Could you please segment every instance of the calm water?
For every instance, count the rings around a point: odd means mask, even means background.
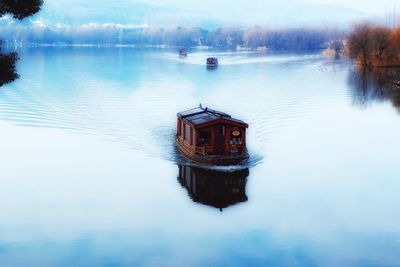
[[[245,53],[210,53],[219,57],[222,66],[211,72],[202,65],[209,52],[198,52],[180,60],[174,52],[125,48],[34,48],[20,50],[19,70],[21,79],[0,89],[0,164],[1,168],[0,205],[0,266],[400,266],[400,97],[396,89],[380,90],[370,78],[356,75],[349,61],[322,58],[318,53],[265,54]],[[227,112],[249,123],[248,139],[251,161],[243,168],[206,169],[189,164],[176,153],[174,146],[175,113],[200,104]]]

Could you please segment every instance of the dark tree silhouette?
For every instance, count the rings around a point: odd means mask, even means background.
[[[0,17],[6,14],[10,14],[16,19],[21,20],[34,14],[40,11],[43,1],[41,0],[0,0]],[[16,71],[16,63],[18,59],[18,55],[16,53],[6,54],[2,54],[1,47],[2,43],[0,40],[0,86],[13,81],[19,77]]]
[[[16,71],[16,63],[18,59],[18,57],[17,53],[11,53],[7,55],[5,55],[0,52],[0,86],[2,86],[7,83],[9,83],[13,81],[19,77],[19,76]]]
[[[40,11],[43,1],[41,0],[0,0],[0,16],[2,16],[7,13],[13,15],[13,18],[21,20],[34,14]]]

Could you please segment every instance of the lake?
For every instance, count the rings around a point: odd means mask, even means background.
[[[380,90],[371,77],[359,75],[349,60],[324,58],[320,52],[270,52],[266,53],[191,51],[187,58],[180,59],[175,51],[158,49],[90,47],[38,47],[18,49],[21,59],[17,65],[21,79],[0,89],[0,162],[1,166],[0,209],[0,266],[400,266],[400,97],[396,89]],[[244,168],[206,168],[190,164],[176,152],[174,141],[177,113],[200,105],[224,111],[248,123],[248,147],[251,158]],[[205,58],[211,55],[219,57],[220,66],[212,71],[205,69]]]

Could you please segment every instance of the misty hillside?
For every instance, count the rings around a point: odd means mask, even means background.
[[[325,48],[332,42],[338,39],[343,39],[345,35],[343,31],[325,28],[270,29],[257,26],[247,28],[237,27],[220,28],[209,30],[197,27],[179,27],[157,28],[146,25],[100,24],[95,23],[73,26],[58,24],[47,24],[39,19],[28,25],[19,25],[11,24],[2,26],[2,38],[10,45],[30,44],[65,45],[127,45],[178,46],[189,47],[206,46],[223,49],[256,49],[260,47],[266,47],[274,49],[296,50],[301,49],[320,49]]]

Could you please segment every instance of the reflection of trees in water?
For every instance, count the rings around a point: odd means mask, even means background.
[[[249,169],[243,169],[230,172],[228,171],[224,171],[212,170],[184,165],[179,165],[179,171],[178,180],[180,184],[188,190],[189,195],[193,201],[221,209],[238,203],[247,201],[246,188],[247,178],[249,174]]]
[[[400,79],[400,68],[377,68],[369,71],[363,70],[351,70],[348,81],[353,91],[354,100],[357,105],[366,105],[375,101],[385,101],[389,100],[400,113],[400,86],[397,84]]]
[[[3,54],[0,50],[0,86],[2,86],[7,83],[9,83],[13,81],[19,77],[19,76],[16,71],[16,63],[18,59],[18,55],[15,53],[7,54],[9,55]]]
[[[6,14],[11,14],[15,20],[16,19],[21,20],[34,14],[40,11],[41,7],[43,3],[43,0],[28,0],[30,1],[22,0],[0,0],[0,18]],[[4,54],[2,53],[1,48],[2,43],[0,40],[0,86],[13,81],[19,77],[16,71],[16,63],[18,59],[18,55],[16,53]]]

